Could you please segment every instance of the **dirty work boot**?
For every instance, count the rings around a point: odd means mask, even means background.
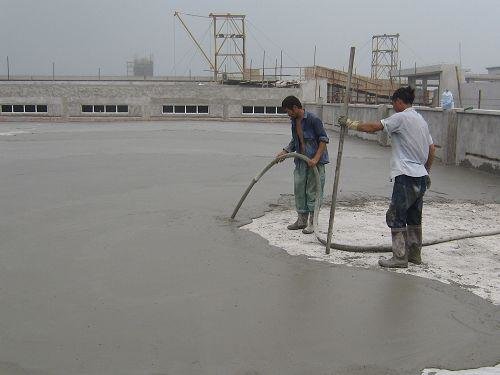
[[[388,259],[380,259],[378,264],[382,267],[393,268],[408,268],[408,256],[407,256],[405,240],[406,236],[406,230],[403,231],[399,230],[391,230],[392,238],[392,248],[393,254],[392,258]]]
[[[407,241],[408,261],[418,265],[422,264],[421,254],[422,242],[422,229],[421,225],[407,225]]]
[[[314,212],[310,212],[309,215],[309,222],[307,226],[307,227],[302,230],[302,233],[306,234],[310,234],[314,233]]]
[[[308,217],[308,213],[298,213],[298,217],[295,223],[291,224],[287,226],[287,229],[291,230],[295,230],[302,229],[306,228],[307,224]]]

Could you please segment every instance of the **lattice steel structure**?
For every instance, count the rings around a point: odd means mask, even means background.
[[[214,77],[217,81],[221,75],[226,76],[226,75],[237,76],[236,78],[243,79],[246,67],[246,44],[245,21],[245,15],[223,14],[212,14],[208,15],[212,18],[213,24],[214,50]],[[225,72],[225,64],[229,62],[235,63],[236,71]]]
[[[372,79],[393,79],[392,75],[398,68],[398,48],[399,34],[384,34],[382,35],[374,35],[372,38],[372,53],[371,76]]]

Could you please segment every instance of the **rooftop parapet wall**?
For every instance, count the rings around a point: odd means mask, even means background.
[[[0,112],[0,121],[9,121],[44,118],[43,117],[67,120],[92,119],[126,119],[153,120],[179,118],[205,118],[238,120],[258,117],[266,120],[287,121],[287,116],[266,113],[251,115],[243,114],[242,106],[280,107],[283,99],[289,95],[301,96],[301,88],[266,88],[222,85],[209,82],[186,82],[126,81],[112,82],[78,81],[0,81],[0,104],[16,105],[39,104],[47,105],[47,113],[8,113]],[[209,113],[192,115],[187,113],[183,115],[171,114],[165,115],[162,110],[163,105],[200,105],[209,106]],[[127,113],[83,113],[81,105],[128,105]]]
[[[432,138],[436,147],[436,157],[446,164],[470,166],[496,174],[500,174],[500,111],[473,110],[469,111],[457,110],[445,111],[439,108],[415,107],[428,123]],[[349,117],[363,122],[378,121],[393,114],[392,106],[386,105],[349,105]],[[327,127],[335,131],[339,130],[337,123],[338,118],[342,113],[342,104],[327,104],[323,105],[311,104],[306,104],[306,108],[322,118]],[[379,132],[375,134],[370,134],[350,131],[350,135],[377,142],[384,147],[390,145],[390,139],[385,132]]]

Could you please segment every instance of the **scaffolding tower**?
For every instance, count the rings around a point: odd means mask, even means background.
[[[246,44],[245,21],[245,15],[223,14],[212,14],[208,15],[212,18],[213,25],[214,47],[214,77],[216,81],[221,74],[226,80],[228,75],[235,76],[240,79],[244,78],[246,67]],[[229,62],[233,62],[237,70],[227,72],[226,67]]]
[[[205,52],[200,43],[192,33],[180,16],[180,12],[173,13],[179,20],[208,63],[216,81],[221,79],[226,80],[230,76],[235,79],[244,79],[246,68],[246,43],[245,20],[245,15],[237,15],[228,13],[224,14],[216,14],[210,13],[208,17],[212,19],[213,29],[213,38],[214,50],[213,59]],[[228,64],[230,71],[227,71]]]
[[[398,68],[398,48],[399,34],[385,34],[381,35],[374,35],[372,38],[372,53],[371,76],[372,79],[388,79],[393,81],[393,74]]]

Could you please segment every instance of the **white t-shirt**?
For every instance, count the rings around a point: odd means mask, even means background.
[[[428,158],[429,146],[433,143],[427,123],[419,113],[418,114],[412,106],[403,111],[394,114],[388,118],[381,120],[384,129],[391,137],[392,148],[391,167],[391,179],[399,175],[405,175],[413,177],[420,177],[428,174],[425,168],[425,164]]]

